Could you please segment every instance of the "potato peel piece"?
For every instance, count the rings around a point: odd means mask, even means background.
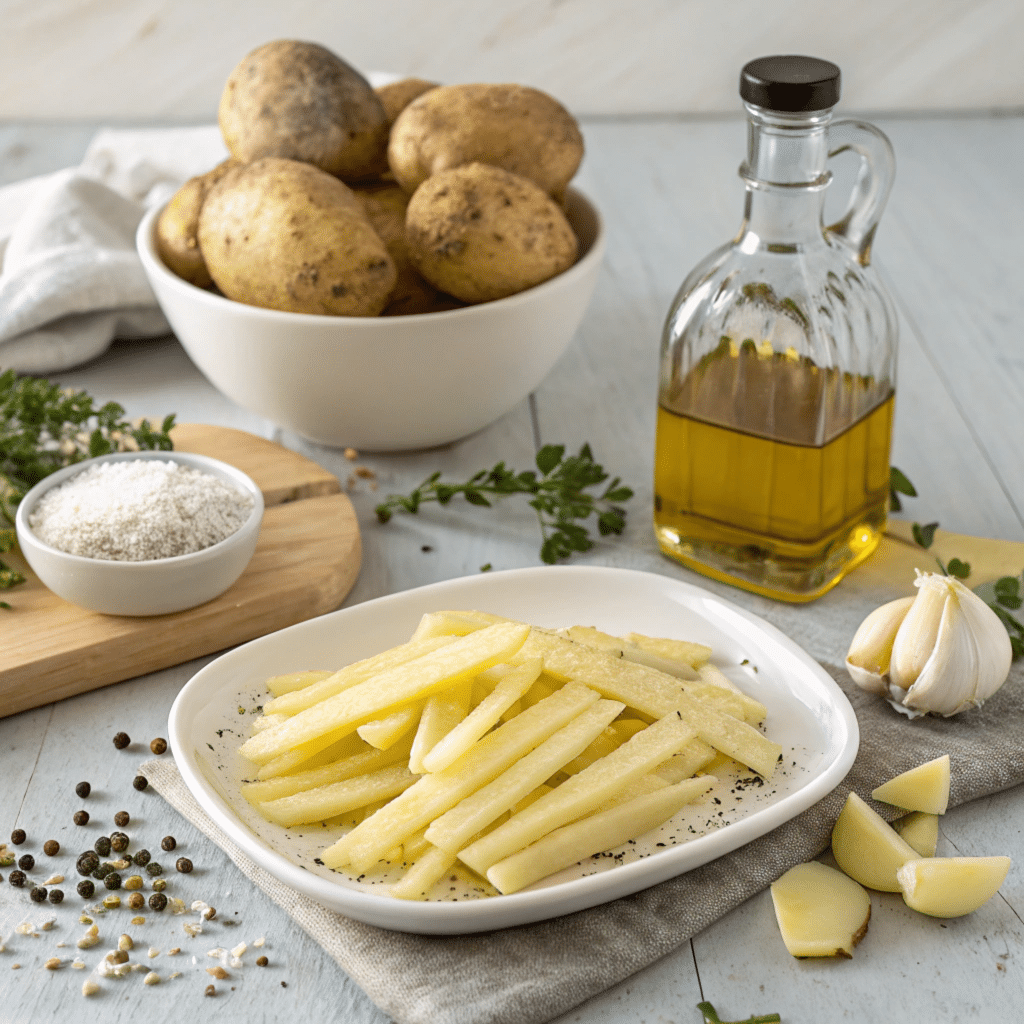
[[[899,892],[901,887],[896,878],[897,869],[908,861],[917,859],[918,853],[903,839],[872,809],[855,793],[851,792],[833,830],[832,852],[840,868],[853,879],[865,886],[882,891]]]
[[[942,814],[947,810],[950,785],[950,760],[948,754],[920,765],[901,774],[873,790],[871,798],[906,810]]]
[[[852,951],[867,932],[871,911],[870,895],[860,884],[845,874],[827,865],[814,861],[793,867],[771,885],[771,894],[782,938],[791,955],[798,958],[815,957],[833,957],[852,958]]]
[[[1011,858],[1004,856],[987,857],[926,858],[909,861],[899,868],[896,875],[906,903],[910,908],[927,915],[946,918],[962,916],[973,912],[986,903],[1000,888],[1011,866]]]

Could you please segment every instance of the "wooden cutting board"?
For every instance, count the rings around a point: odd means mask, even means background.
[[[266,509],[254,558],[238,581],[220,597],[194,609],[168,615],[143,618],[101,615],[64,602],[41,584],[16,550],[4,557],[27,577],[27,583],[4,593],[13,610],[0,612],[0,717],[200,657],[338,608],[350,590],[360,569],[361,543],[355,512],[334,475],[310,460],[265,439],[231,428],[181,423],[171,433],[177,450],[213,456],[248,473],[262,490]]]

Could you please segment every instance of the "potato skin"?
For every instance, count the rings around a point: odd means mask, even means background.
[[[388,123],[381,101],[361,74],[326,48],[309,42],[281,40],[263,45],[243,58],[230,74],[221,97],[218,116],[222,134],[231,153],[245,163],[268,157],[280,157],[310,163],[349,182],[373,178],[385,171]]]
[[[502,298],[533,287],[573,266],[579,244],[560,207],[541,189],[530,181],[491,165],[476,163],[431,175],[414,193],[407,208],[406,235],[411,261],[432,285],[467,302],[476,303]]]
[[[227,298],[251,305],[294,312],[372,317],[383,311],[396,280],[395,266],[385,246],[371,226],[351,190],[335,178],[309,164],[278,158],[267,158],[233,171],[212,188],[200,213],[198,239],[212,279]]]
[[[407,105],[425,92],[438,87],[439,83],[413,77],[409,77],[383,86],[375,87],[375,92],[383,105],[389,126],[393,125],[398,116]]]
[[[395,179],[410,194],[433,173],[475,162],[493,165],[533,181],[548,194],[560,200],[583,157],[583,139],[575,119],[555,99],[536,89],[511,84],[473,84],[437,87],[420,95],[401,112],[392,128],[388,150],[388,162]]]
[[[199,213],[209,191],[229,171],[237,165],[237,161],[231,157],[204,174],[190,179],[174,194],[158,219],[156,229],[156,248],[163,262],[179,277],[201,288],[207,288],[213,283],[199,247],[197,236]]]

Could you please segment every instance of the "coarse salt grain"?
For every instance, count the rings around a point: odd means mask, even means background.
[[[205,549],[235,533],[248,518],[254,504],[251,497],[214,476],[173,461],[133,459],[122,461],[97,463],[65,483],[46,492],[29,514],[29,526],[40,540],[60,550],[83,557],[120,561],[145,561],[178,556]]]

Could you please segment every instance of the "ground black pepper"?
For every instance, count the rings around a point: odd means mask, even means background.
[[[15,845],[21,845],[27,840],[26,832],[22,829],[14,829],[11,834],[11,842]]]
[[[131,740],[127,733],[123,732],[118,732],[113,738],[113,744],[119,750],[124,749],[130,744]]]
[[[176,870],[182,873],[190,873],[193,869],[193,865],[190,859],[183,857],[179,857],[176,862]]]
[[[77,810],[73,816],[73,820],[76,825],[83,826],[89,823],[89,815],[87,811],[83,810]]]
[[[60,851],[60,844],[56,840],[50,839],[45,842],[43,846],[44,853],[48,856],[54,856]]]
[[[148,779],[142,775],[137,775],[133,780],[133,787],[138,791],[144,791],[148,786]]]
[[[151,753],[158,755],[165,753],[167,749],[167,742],[163,737],[159,737],[152,740],[150,744]]]
[[[165,851],[173,851],[177,846],[175,837],[168,835],[163,838],[161,842],[161,848]]]
[[[114,822],[119,827],[124,827],[128,825],[130,821],[130,814],[125,810],[120,810],[114,816]]]
[[[88,797],[91,792],[91,784],[87,781],[83,781],[76,784],[75,791],[78,796],[83,799]]]
[[[90,879],[84,879],[77,884],[77,893],[85,899],[89,899],[93,897],[95,893],[95,885]]]
[[[18,867],[25,871],[31,871],[35,865],[34,857],[30,854],[23,854],[18,860]]]

